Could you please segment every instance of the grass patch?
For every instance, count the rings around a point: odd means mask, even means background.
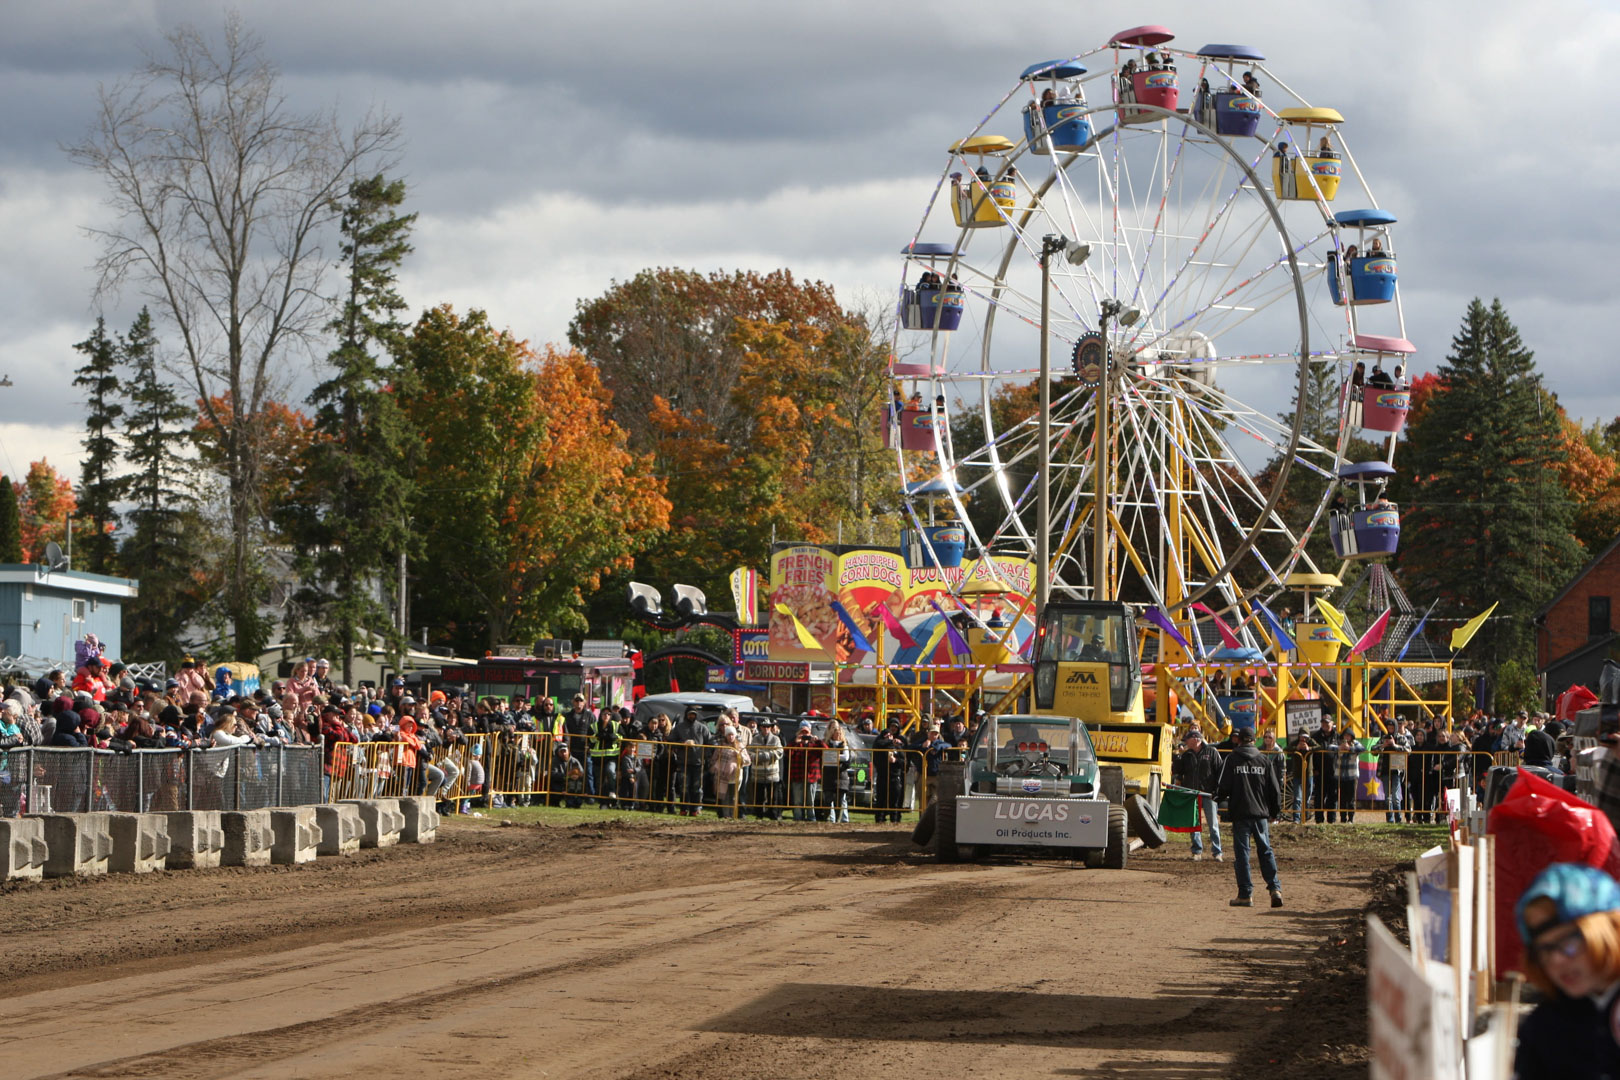
[[[1431,848],[1445,843],[1448,831],[1446,825],[1417,825],[1377,823],[1345,825],[1287,825],[1273,826],[1273,835],[1292,846],[1311,849],[1325,853],[1374,856],[1387,862],[1405,862]]]
[[[595,825],[613,823],[644,826],[718,824],[733,827],[743,826],[765,828],[800,827],[829,828],[830,822],[795,822],[786,816],[780,821],[758,821],[751,817],[719,819],[711,808],[696,818],[654,812],[594,807],[588,805],[577,809],[544,806],[514,807],[490,810],[477,805],[473,808],[484,817],[476,820],[505,821],[554,827],[563,827],[586,824]],[[852,813],[850,824],[836,826],[841,829],[860,826],[876,828],[871,815]],[[885,822],[884,829],[908,828],[915,822],[916,814],[906,813],[901,827]],[[466,820],[471,815],[458,815]],[[450,815],[445,820],[455,820]]]

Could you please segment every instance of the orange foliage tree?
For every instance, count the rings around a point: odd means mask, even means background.
[[[20,531],[24,562],[38,562],[46,545],[53,540],[64,545],[67,538],[67,518],[77,510],[77,500],[70,480],[60,475],[44,458],[31,463],[25,478],[21,483],[14,484],[20,516]]]
[[[678,580],[724,596],[726,574],[737,565],[764,567],[772,539],[800,541],[895,542],[897,481],[891,456],[881,446],[881,420],[888,392],[886,311],[846,311],[824,283],[798,281],[788,271],[704,275],[659,268],[614,285],[604,296],[580,304],[569,337],[600,369],[615,398],[615,415],[630,433],[631,445],[651,451],[672,503],[670,530],[637,559],[636,576],[661,585]]]
[[[1595,554],[1605,549],[1620,533],[1620,463],[1603,442],[1600,433],[1585,431],[1578,422],[1569,418],[1559,407],[1565,457],[1559,467],[1560,476],[1575,505],[1573,531],[1589,552]]]
[[[258,448],[256,483],[263,496],[262,504],[268,512],[287,498],[295,482],[297,464],[314,438],[313,423],[305,413],[279,401],[265,401],[253,415],[237,418],[230,393],[212,397],[206,405],[200,399],[193,434],[202,463],[216,469],[223,466],[223,445],[216,418],[222,418],[228,424],[240,423],[250,430],[243,437]]]
[[[668,525],[670,506],[647,458],[629,452],[624,431],[608,418],[611,399],[594,368],[580,353],[545,347],[537,352],[509,333],[495,330],[481,311],[461,316],[445,305],[425,313],[412,330],[401,360],[415,372],[415,392],[400,404],[419,441],[413,526],[423,539],[423,558],[413,570],[413,622],[441,628],[441,636],[464,650],[527,642],[534,636],[582,629],[584,595],[597,589],[604,574],[629,567],[635,554]]]

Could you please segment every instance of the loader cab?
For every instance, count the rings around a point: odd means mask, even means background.
[[[1140,658],[1137,654],[1134,613],[1124,603],[1101,601],[1051,600],[1043,612],[1037,633],[1034,661],[1034,702],[1037,711],[1076,717],[1089,724],[1112,721],[1143,722]]]

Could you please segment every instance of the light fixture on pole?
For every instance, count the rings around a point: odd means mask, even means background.
[[[1143,314],[1140,308],[1108,297],[1100,304],[1101,374],[1096,389],[1094,465],[1093,541],[1092,596],[1093,600],[1110,600],[1112,596],[1108,543],[1108,511],[1111,473],[1110,412],[1112,344],[1109,339],[1109,322],[1114,321],[1127,328],[1139,321]]]
[[[1055,233],[1043,237],[1040,256],[1041,278],[1040,335],[1038,393],[1038,485],[1035,584],[1035,618],[1043,617],[1049,596],[1050,468],[1050,358],[1049,337],[1050,315],[1049,292],[1051,256],[1069,248],[1068,239]],[[1080,243],[1070,250],[1067,257],[1072,265],[1079,265],[1090,255],[1090,244]]]

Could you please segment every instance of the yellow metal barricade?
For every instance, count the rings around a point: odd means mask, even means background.
[[[546,732],[496,732],[485,741],[489,756],[485,763],[487,777],[486,792],[510,804],[528,805],[536,801],[543,802],[550,791],[552,770],[556,754],[556,739]]]

